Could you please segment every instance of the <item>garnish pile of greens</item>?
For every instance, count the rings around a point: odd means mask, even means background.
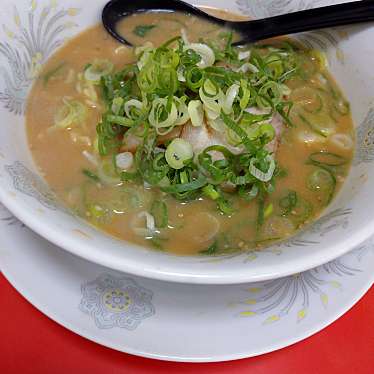
[[[275,131],[270,121],[275,112],[280,115],[286,125],[291,125],[288,114],[292,105],[286,98],[290,91],[285,82],[299,71],[299,58],[293,46],[287,43],[279,47],[273,47],[257,45],[245,48],[233,47],[231,34],[225,34],[221,43],[211,42],[189,43],[185,37],[174,38],[155,49],[150,43],[136,49],[137,62],[126,66],[123,70],[115,72],[102,61],[99,67],[90,65],[85,73],[98,83],[107,109],[97,127],[97,149],[102,159],[113,159],[113,175],[124,181],[133,181],[156,187],[180,200],[187,200],[206,197],[215,201],[219,210],[224,214],[230,215],[234,212],[230,202],[230,194],[236,194],[246,201],[256,200],[258,204],[258,225],[263,224],[266,195],[274,190],[275,178],[280,172],[273,155],[266,145],[275,138]],[[209,146],[198,154],[194,154],[194,145],[180,137],[180,129],[187,125],[195,127],[208,126],[222,135],[228,145],[220,144]],[[123,152],[123,145],[131,137],[136,137],[138,142],[131,166],[127,168],[120,167],[116,161]],[[251,114],[249,108],[256,108],[261,114]],[[242,151],[233,153],[231,147],[236,147]],[[231,193],[225,192],[229,184]],[[100,69],[106,73],[97,75]]]

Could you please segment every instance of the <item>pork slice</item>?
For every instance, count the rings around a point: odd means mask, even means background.
[[[205,123],[201,126],[196,127],[191,124],[191,122],[187,122],[184,126],[181,134],[181,138],[189,142],[193,149],[195,155],[199,154],[205,149],[210,146],[216,145],[220,145],[224,146],[228,149],[235,154],[239,154],[243,152],[243,147],[236,147],[231,145],[227,142],[225,134],[215,130],[206,124]],[[217,160],[222,159],[222,153],[214,151],[210,153],[213,159],[213,160]]]
[[[160,145],[161,145],[170,140],[172,140],[175,138],[180,137],[180,135],[182,131],[182,126],[175,126],[173,130],[168,133],[164,135],[161,135],[157,137],[157,144]]]
[[[279,113],[275,112],[272,116],[272,117],[269,122],[273,127],[275,131],[275,136],[273,140],[269,143],[266,145],[266,149],[270,152],[274,154],[276,153],[279,143],[284,127],[284,123],[282,118]],[[270,112],[269,111],[255,107],[251,107],[251,108],[246,109],[247,112],[256,115],[262,115],[267,114]]]
[[[130,152],[135,153],[137,149],[143,142],[143,137],[137,135],[131,131],[127,131],[123,137],[121,149],[122,152]],[[165,135],[157,136],[157,145],[161,145],[168,141],[180,136],[182,130],[182,126],[176,126],[172,131]]]
[[[123,141],[121,148],[120,147],[121,152],[128,152],[135,153],[137,149],[143,142],[143,138],[133,133],[133,132],[128,131],[124,134]]]
[[[204,123],[203,126],[195,127],[189,122],[184,127],[180,136],[191,144],[195,154],[199,154],[206,148],[213,145],[221,145],[225,147],[235,154],[239,154],[244,152],[244,146],[233,146],[227,142],[226,134],[215,130],[208,125]],[[272,153],[276,153],[281,135],[284,127],[283,121],[280,115],[277,113],[272,116],[270,122],[275,130],[275,136],[273,140],[265,146]],[[247,112],[258,115],[267,114],[268,112],[255,108],[250,108]],[[222,158],[222,154],[218,152],[210,152],[214,161]]]

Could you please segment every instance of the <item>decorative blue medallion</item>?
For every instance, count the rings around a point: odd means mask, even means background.
[[[98,328],[105,329],[116,327],[124,328],[128,330],[135,330],[143,320],[154,315],[155,309],[152,303],[153,292],[138,285],[133,279],[126,277],[115,277],[109,274],[102,274],[95,280],[82,285],[81,289],[83,297],[79,306],[80,310],[89,315],[93,318]]]
[[[16,160],[13,164],[5,166],[5,169],[9,174],[12,179],[14,188],[20,192],[25,194],[38,200],[44,206],[53,210],[56,210],[60,208],[56,200],[54,195],[44,181],[36,174],[31,171],[20,162]]]
[[[374,108],[371,108],[368,112],[365,118],[362,122],[358,127],[356,133],[356,151],[355,158],[353,162],[354,165],[357,165],[361,163],[369,163],[374,161]]]

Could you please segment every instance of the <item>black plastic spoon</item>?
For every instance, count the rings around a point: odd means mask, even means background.
[[[122,19],[135,13],[154,11],[179,11],[187,13],[203,18],[216,24],[230,28],[240,33],[243,38],[235,44],[244,44],[272,37],[330,27],[370,21],[374,19],[374,0],[364,0],[323,7],[291,13],[259,20],[235,22],[227,21],[211,16],[199,9],[191,5],[179,0],[135,0],[131,1],[123,0],[111,0],[104,8],[102,14],[102,20],[105,28],[114,38],[124,44],[131,45],[124,37],[117,32],[116,25]]]

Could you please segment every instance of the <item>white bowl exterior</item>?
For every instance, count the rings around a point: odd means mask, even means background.
[[[374,231],[374,201],[371,197],[374,181],[374,173],[371,163],[374,158],[374,74],[371,68],[374,61],[374,44],[369,42],[374,36],[374,29],[370,24],[297,35],[302,42],[325,50],[328,56],[331,70],[351,103],[352,111],[357,130],[357,149],[352,171],[340,194],[321,218],[305,231],[283,243],[263,250],[211,258],[193,257],[182,257],[152,251],[116,239],[102,233],[70,214],[56,201],[46,185],[38,175],[27,145],[23,115],[27,93],[41,65],[63,41],[100,20],[100,11],[106,0],[90,0],[90,6],[83,0],[50,1],[46,0],[19,0],[15,6],[10,0],[2,0],[0,19],[2,25],[0,47],[0,114],[2,120],[0,126],[0,200],[19,218],[35,231],[49,240],[77,255],[117,270],[142,276],[172,281],[194,283],[219,283],[223,284],[249,282],[275,278],[306,270],[327,262],[345,253],[367,239]],[[315,6],[331,4],[331,1],[279,0],[239,0],[230,2],[222,0],[195,0],[194,4],[221,7],[232,11],[257,17],[265,17]]]

